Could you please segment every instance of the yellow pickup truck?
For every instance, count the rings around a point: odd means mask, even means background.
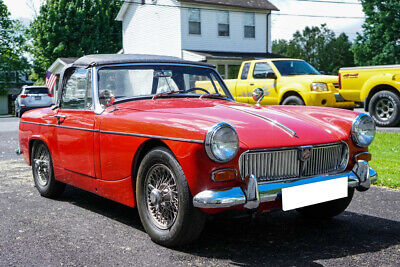
[[[400,124],[400,65],[388,65],[386,66],[354,67],[352,68],[341,68],[339,71],[339,92],[342,98],[349,101],[364,102],[365,111],[366,109],[374,119],[377,125],[383,127],[393,127]]]
[[[252,96],[253,91],[258,88],[262,89],[264,93],[264,97],[260,103],[262,105],[300,105],[349,108],[353,108],[356,104],[352,101],[346,101],[339,97],[337,100],[339,82],[337,76],[333,76],[323,75],[308,63],[303,60],[297,59],[280,58],[278,59],[267,59],[247,61],[243,62],[239,72],[238,79],[228,80],[224,80],[233,95],[238,102],[254,104],[256,103]]]

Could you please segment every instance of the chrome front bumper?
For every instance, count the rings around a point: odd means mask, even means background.
[[[193,205],[198,208],[212,209],[213,208],[225,208],[238,206],[242,206],[248,209],[256,209],[261,203],[268,202],[272,202],[280,199],[281,195],[282,189],[285,188],[320,182],[344,177],[348,179],[348,186],[351,188],[355,188],[360,191],[365,191],[369,189],[371,183],[377,180],[377,174],[375,170],[369,166],[366,161],[358,161],[358,162],[352,171],[334,175],[326,175],[289,181],[284,181],[273,183],[258,183],[256,177],[252,175],[246,178],[242,187],[237,187],[215,190],[206,190],[199,193],[193,198]]]

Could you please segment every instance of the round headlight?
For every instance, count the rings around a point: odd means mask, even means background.
[[[356,117],[356,118],[353,123],[351,129],[351,135],[354,142],[357,146],[365,148],[371,144],[375,137],[376,132],[376,128],[375,123],[371,117],[369,115],[365,114],[361,114]]]
[[[205,141],[205,148],[208,156],[213,160],[220,163],[224,163],[229,161],[233,159],[236,155],[238,151],[239,147],[238,135],[234,128],[230,125],[226,123],[219,123],[211,128],[207,133]]]

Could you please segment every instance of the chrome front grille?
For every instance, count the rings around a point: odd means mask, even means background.
[[[348,146],[344,143],[321,145],[309,147],[299,147],[274,150],[249,151],[242,154],[239,161],[239,165],[242,178],[254,174],[259,182],[277,181],[296,178],[307,177],[343,171],[347,165],[348,157]],[[303,153],[308,148],[312,155],[305,159]]]

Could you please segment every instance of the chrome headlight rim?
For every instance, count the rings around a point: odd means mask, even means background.
[[[350,149],[348,143],[344,141],[342,141],[343,148],[342,155],[342,159],[340,165],[340,171],[344,171],[346,170],[350,160]]]
[[[311,86],[311,91],[316,92],[327,92],[329,91],[327,83],[321,82],[313,82],[312,84],[311,82],[310,88]]]
[[[376,126],[375,122],[372,118],[372,117],[367,114],[364,113],[357,116],[354,120],[351,127],[351,136],[353,141],[356,145],[357,146],[361,148],[367,148],[373,141],[375,137],[376,133]],[[359,134],[357,131],[357,128],[362,120],[364,120],[365,119],[370,119],[368,120],[372,121],[374,130],[374,136],[371,138],[371,142],[367,143],[369,144],[364,144],[360,141]]]
[[[227,123],[223,122],[222,122],[215,125],[208,130],[206,135],[205,142],[205,148],[206,152],[210,159],[218,163],[226,163],[230,161],[235,158],[239,150],[239,142],[238,135],[234,127]],[[212,142],[215,135],[218,131],[225,127],[231,129],[235,136],[236,137],[237,143],[236,149],[231,157],[224,159],[218,158],[215,154],[212,148]]]

